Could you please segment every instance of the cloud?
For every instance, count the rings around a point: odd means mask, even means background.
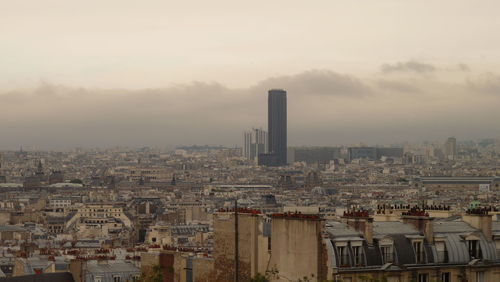
[[[492,73],[485,73],[478,76],[471,78],[467,79],[466,82],[468,89],[476,93],[483,94],[495,95],[500,96],[500,75]]]
[[[394,64],[383,64],[381,67],[381,71],[384,73],[396,73],[400,72],[413,73],[430,73],[436,71],[436,67],[434,65],[415,61],[408,61],[406,62],[398,62]]]
[[[407,82],[409,81],[388,80],[382,79],[378,81],[377,80],[377,84],[382,90],[395,91],[393,92],[404,93],[420,93],[421,91],[417,85],[417,83]]]
[[[461,64],[458,64],[458,70],[464,72],[468,72],[472,70],[470,68],[469,65],[463,63],[459,63]]]
[[[428,139],[441,139],[447,136],[456,136],[462,139],[486,136],[500,136],[497,127],[497,106],[500,102],[500,95],[490,95],[500,92],[500,77],[492,73],[459,80],[440,79],[440,73],[431,78],[424,76],[383,78],[377,77],[360,77],[327,70],[313,70],[292,75],[271,77],[246,88],[231,88],[216,82],[195,82],[162,88],[133,90],[119,89],[78,88],[44,82],[34,89],[17,89],[0,92],[0,130],[2,137],[0,148],[17,148],[21,145],[36,145],[42,148],[56,149],[80,146],[162,146],[180,144],[206,144],[241,145],[243,131],[255,126],[265,128],[267,123],[267,90],[273,88],[284,88],[288,93],[289,144],[294,145],[327,145],[348,144],[361,142],[376,144]],[[406,93],[419,95],[400,95]]]
[[[279,86],[288,90],[291,94],[296,93],[300,95],[312,96],[316,95],[321,96],[335,96],[358,97],[369,94],[371,91],[370,87],[357,78],[353,76],[338,73],[328,70],[312,70],[290,76],[282,76],[269,78],[259,83],[255,88],[262,92],[262,91]]]

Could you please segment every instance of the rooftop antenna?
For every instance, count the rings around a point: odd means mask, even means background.
[[[235,200],[234,210],[235,222],[235,269],[234,280],[235,282],[239,282],[239,245],[238,222],[238,208],[237,197]]]

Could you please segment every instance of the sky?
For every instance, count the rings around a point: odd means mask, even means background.
[[[11,149],[29,145],[52,149],[84,146],[159,146],[177,144],[204,144],[241,145],[243,131],[252,127],[266,127],[267,89],[284,87],[288,92],[289,145],[385,144],[408,141],[443,140],[454,135],[460,140],[500,136],[498,105],[500,101],[500,1],[425,1],[420,0],[392,1],[292,1],[225,1],[138,1],[116,0],[96,1],[22,0],[18,1],[0,1],[0,149]]]

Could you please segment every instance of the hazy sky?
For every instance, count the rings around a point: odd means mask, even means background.
[[[16,148],[21,144],[51,148],[79,146],[194,144],[240,144],[243,130],[250,126],[266,126],[266,92],[268,88],[285,88],[289,93],[289,144],[393,143],[408,140],[442,139],[452,135],[460,139],[500,136],[498,107],[500,103],[500,1],[424,1],[420,0],[392,1],[228,1],[134,1],[114,0],[58,1],[54,0],[10,1],[0,1],[0,148]]]

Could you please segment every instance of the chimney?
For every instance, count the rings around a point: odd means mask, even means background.
[[[72,275],[75,282],[84,282],[85,280],[86,262],[81,260],[71,260],[70,263],[69,268],[70,272]]]
[[[492,215],[489,214],[490,208],[473,208],[475,209],[470,209],[466,211],[466,213],[462,215],[462,220],[467,223],[473,227],[482,231],[487,240],[492,240]]]
[[[401,218],[404,223],[413,225],[416,229],[423,233],[426,240],[429,244],[434,244],[433,223],[434,218],[429,216],[425,209],[420,209],[420,207],[415,206],[410,209],[406,212],[403,212]]]
[[[367,220],[366,218],[364,231],[363,233],[368,245],[373,245],[373,218],[368,218]]]
[[[362,234],[366,241],[368,245],[373,245],[373,218],[369,216],[368,211],[360,210],[350,210],[346,212],[345,211],[342,217],[342,221],[346,223],[351,227]]]

